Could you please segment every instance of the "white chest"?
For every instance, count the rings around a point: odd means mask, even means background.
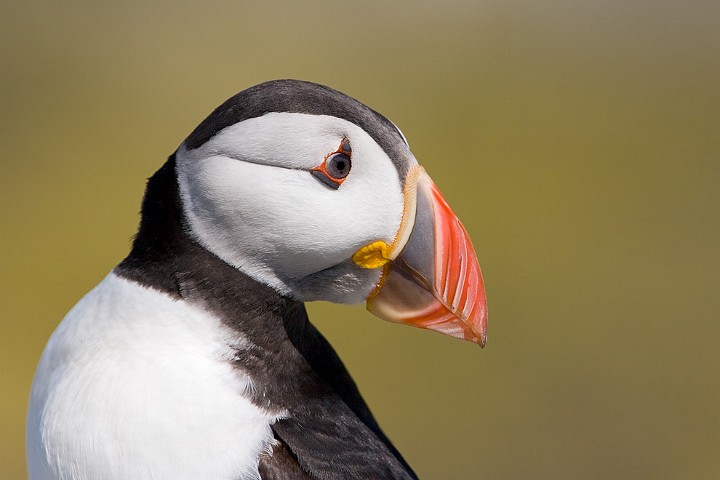
[[[251,381],[229,365],[234,350],[242,341],[208,313],[111,274],[73,308],[50,339],[36,372],[28,414],[27,443],[29,474],[31,479],[71,479],[75,480],[122,479],[257,479],[258,455],[272,443],[271,425],[278,417],[253,405],[244,395],[252,386]]]

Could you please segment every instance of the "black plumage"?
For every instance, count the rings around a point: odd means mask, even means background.
[[[300,113],[314,115],[327,115],[346,120],[357,125],[370,135],[385,152],[396,167],[401,183],[404,183],[407,172],[411,164],[407,144],[403,136],[396,126],[384,116],[355,99],[329,87],[311,82],[295,80],[275,80],[256,85],[240,92],[224,102],[202,121],[185,140],[184,145],[190,150],[197,148],[209,140],[222,129],[248,119],[259,117],[268,113]]]
[[[260,457],[260,470],[265,480],[276,478],[356,479],[411,479],[417,477],[379,427],[343,364],[327,341],[308,320],[304,305],[250,278],[198,244],[188,233],[188,225],[180,203],[174,155],[150,178],[143,203],[141,225],[129,256],[114,270],[118,275],[208,310],[249,341],[252,345],[237,352],[236,365],[251,377],[256,387],[249,396],[256,405],[274,412],[287,411],[287,417],[275,423],[272,428],[278,442],[272,454]]]

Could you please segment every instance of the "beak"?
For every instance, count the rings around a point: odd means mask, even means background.
[[[405,188],[405,208],[401,225],[395,240],[386,248],[384,256],[388,261],[384,265],[381,280],[367,299],[367,308],[371,313],[386,320],[435,331],[477,343],[483,348],[486,342],[487,310],[486,296],[482,275],[475,252],[465,229],[422,167],[417,166],[409,173]]]

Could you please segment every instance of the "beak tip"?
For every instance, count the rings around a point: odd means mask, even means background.
[[[486,323],[484,320],[479,330],[472,329],[473,338],[470,340],[477,344],[482,348],[486,347],[487,338],[487,334]]]

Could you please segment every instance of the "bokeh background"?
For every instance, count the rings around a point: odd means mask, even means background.
[[[47,338],[72,305],[124,257],[136,228],[144,182],[203,117],[233,93],[269,78],[300,78],[331,85],[382,112],[402,128],[412,147],[469,230],[478,251],[486,281],[490,312],[488,348],[380,321],[360,307],[311,304],[310,315],[337,348],[385,430],[423,479],[720,479],[720,281],[720,4],[716,1],[576,1],[564,0],[264,2],[224,1],[122,2],[5,0],[0,17],[0,177],[1,221],[0,478],[24,478],[24,415],[33,372]]]

